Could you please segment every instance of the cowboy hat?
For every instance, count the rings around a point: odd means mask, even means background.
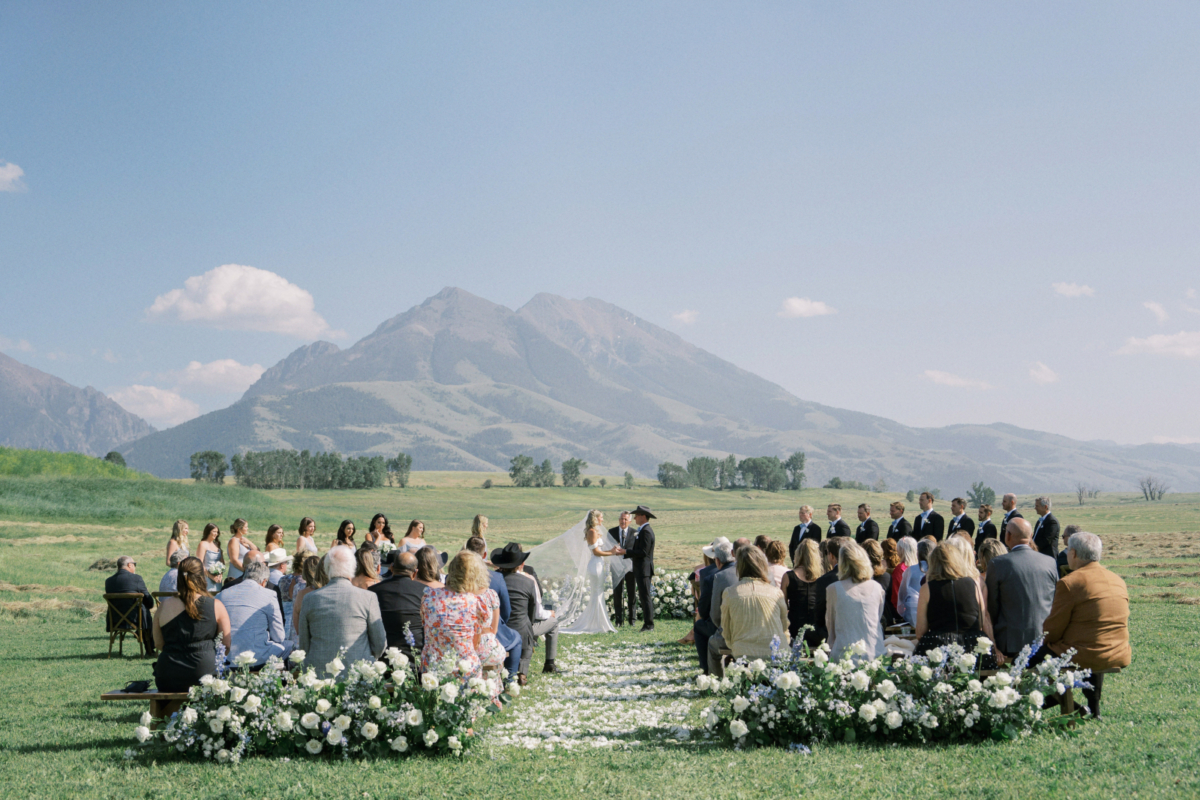
[[[658,518],[644,505],[638,505],[635,510],[630,513],[634,516],[641,515],[646,517],[649,519],[654,519]]]
[[[716,558],[715,552],[717,547],[722,544],[731,544],[729,540],[725,537],[721,536],[714,539],[710,546],[702,547],[702,553],[709,558]]]
[[[510,542],[503,547],[492,551],[490,560],[495,567],[499,569],[510,569],[515,568],[523,563],[529,557],[530,553],[526,552],[522,552],[520,545],[516,543]]]
[[[284,548],[280,547],[273,550],[268,554],[267,561],[268,566],[274,566],[288,561],[289,557]]]

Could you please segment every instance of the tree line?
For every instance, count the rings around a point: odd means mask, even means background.
[[[222,484],[228,471],[232,471],[239,485],[259,489],[369,489],[395,485],[403,488],[407,486],[412,462],[412,457],[402,452],[390,459],[379,456],[361,456],[344,458],[338,452],[316,452],[279,449],[271,451],[254,451],[235,455],[227,462],[224,454],[216,451],[204,451],[193,454],[190,459],[191,477],[198,482]]]
[[[732,454],[723,459],[700,456],[689,459],[684,467],[668,461],[658,465],[657,478],[662,486],[673,489],[693,486],[713,490],[729,490],[748,488],[776,492],[782,489],[797,490],[802,489],[805,479],[805,452],[799,451],[783,460],[776,456],[749,457],[740,461]]]

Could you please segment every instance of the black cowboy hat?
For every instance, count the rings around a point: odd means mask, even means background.
[[[650,519],[658,519],[645,505],[638,505],[635,510],[630,513],[634,516],[642,515]]]
[[[440,564],[443,568],[447,565],[449,558],[448,552],[443,551],[437,554]]]
[[[516,543],[510,542],[503,547],[492,551],[490,560],[495,567],[499,569],[508,569],[515,568],[523,563],[529,557],[530,553],[526,552],[522,552],[520,545]]]

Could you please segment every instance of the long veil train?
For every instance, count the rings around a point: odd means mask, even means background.
[[[526,562],[535,571],[542,586],[545,601],[553,608],[561,626],[566,627],[583,612],[589,601],[586,573],[587,566],[592,555],[585,538],[585,518],[561,535],[533,548]],[[623,578],[630,569],[630,561],[616,555],[602,558],[608,570],[609,586]],[[617,544],[605,529],[602,541],[604,549],[610,549]]]

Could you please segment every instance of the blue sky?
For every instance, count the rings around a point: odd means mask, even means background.
[[[0,9],[0,351],[77,384],[94,385],[161,426],[231,403],[260,370],[317,335],[347,346],[387,319],[452,284],[514,308],[541,291],[614,302],[807,399],[922,425],[1000,421],[1087,439],[1200,441],[1194,394],[1200,383],[1200,147],[1200,7],[1195,4],[754,4],[638,3],[593,4],[209,4],[202,6],[36,4]]]

